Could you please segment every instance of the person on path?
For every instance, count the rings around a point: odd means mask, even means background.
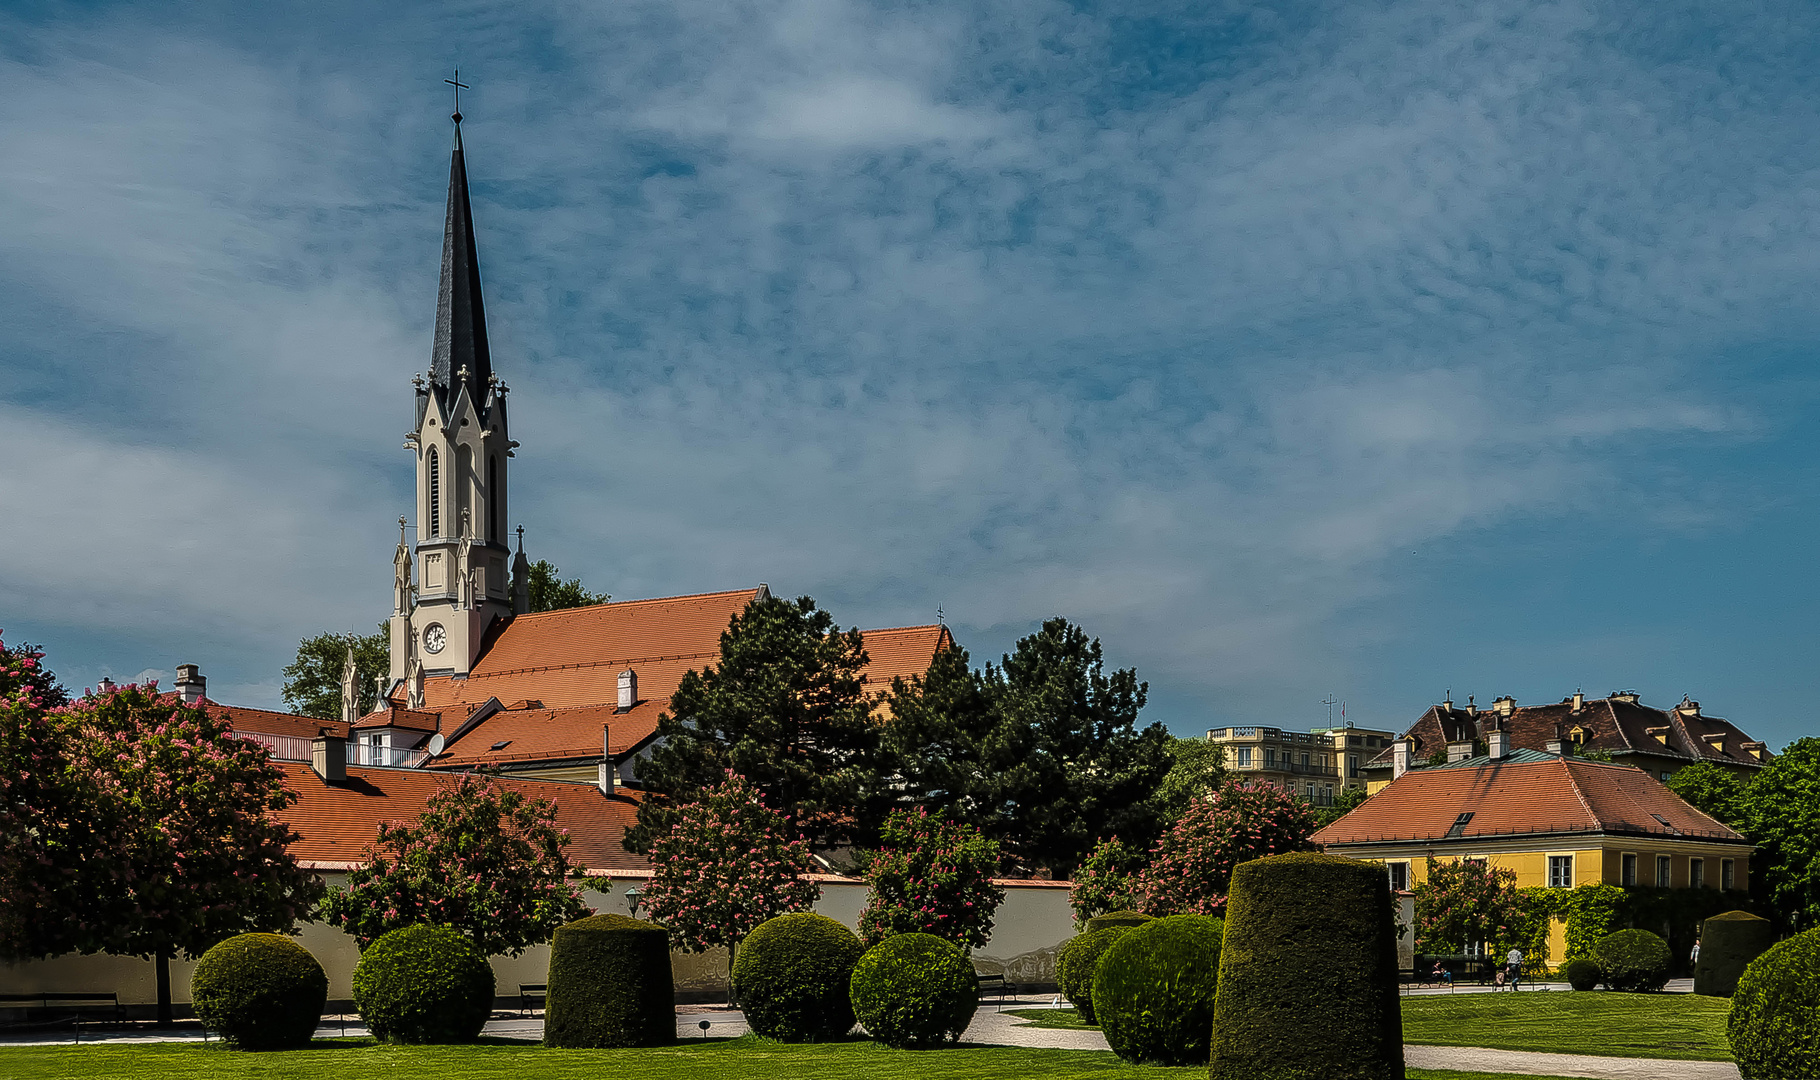
[[[1697,937],[1690,954],[1690,965],[1697,966],[1700,950],[1700,939]]]
[[[1505,970],[1506,981],[1514,990],[1523,960],[1523,955],[1517,947],[1513,946],[1507,955],[1507,962]]]

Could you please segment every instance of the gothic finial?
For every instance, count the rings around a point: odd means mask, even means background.
[[[470,373],[469,368],[464,364],[458,371],[458,378],[464,383],[468,381]]]
[[[518,553],[522,554],[523,549],[522,546],[523,540],[524,528],[521,524],[516,527],[516,531],[518,544]]]
[[[420,393],[424,391],[426,383],[422,373],[414,373],[412,379],[412,383],[416,391]]]

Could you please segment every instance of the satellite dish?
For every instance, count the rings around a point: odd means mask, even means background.
[[[429,755],[433,757],[442,753],[445,747],[445,740],[443,734],[437,733],[431,737],[427,747]]]

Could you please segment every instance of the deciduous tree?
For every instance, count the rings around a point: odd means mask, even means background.
[[[982,946],[989,940],[995,911],[1004,898],[1004,890],[991,881],[998,871],[999,845],[983,837],[975,827],[943,820],[921,809],[893,812],[881,828],[882,847],[871,854],[867,862],[868,901],[859,921],[860,936],[867,948],[896,933],[928,933],[969,949]]]
[[[596,594],[588,590],[579,578],[563,580],[557,567],[546,560],[539,560],[530,565],[527,577],[528,593],[528,611],[534,613],[588,606],[609,602],[610,598],[608,594]]]
[[[1748,783],[1733,772],[1711,762],[1702,761],[1685,766],[1671,775],[1666,784],[1674,793],[1695,807],[1727,825],[1741,829],[1747,827],[1748,801],[1746,797]]]
[[[1751,873],[1774,915],[1790,930],[1805,930],[1820,926],[1820,738],[1805,737],[1790,744],[1759,771],[1742,795],[1744,830],[1757,847],[1751,859]]]
[[[1428,954],[1454,954],[1466,951],[1471,945],[1482,944],[1493,955],[1519,940],[1527,922],[1523,901],[1515,883],[1516,871],[1492,867],[1483,861],[1468,859],[1440,861],[1428,858],[1426,880],[1414,888],[1416,913],[1415,951]]]
[[[388,931],[413,924],[432,923],[459,929],[487,954],[517,955],[532,945],[545,943],[559,926],[592,913],[572,878],[584,869],[567,859],[568,833],[556,823],[556,805],[542,796],[528,796],[485,775],[464,774],[438,785],[417,822],[382,823],[366,864],[350,872],[347,888],[330,891],[319,904],[321,919],[353,936],[363,948]]]
[[[326,719],[339,719],[342,715],[341,683],[348,649],[351,643],[355,654],[360,711],[363,716],[375,708],[378,699],[377,678],[389,672],[389,628],[382,622],[377,632],[367,635],[324,633],[301,641],[293,662],[283,669],[282,697],[291,708],[303,715]]]
[[[1137,890],[1138,878],[1147,862],[1146,852],[1125,844],[1118,837],[1111,837],[1098,844],[1073,874],[1069,899],[1077,928],[1083,928],[1091,917],[1109,912],[1136,909],[1141,903]]]
[[[1266,856],[1308,849],[1315,824],[1306,802],[1272,784],[1256,784],[1228,779],[1214,794],[1193,798],[1187,812],[1157,841],[1135,886],[1144,912],[1157,917],[1179,914],[1223,915],[1233,868],[1239,863]]]

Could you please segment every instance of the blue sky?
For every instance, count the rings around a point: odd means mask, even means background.
[[[530,551],[620,599],[753,585],[813,595],[848,625],[948,621],[981,661],[1057,612],[1082,623],[1152,684],[1151,715],[1184,735],[1222,722],[1315,725],[1335,696],[1358,723],[1404,726],[1445,691],[1534,702],[1634,686],[1663,706],[1689,694],[1776,746],[1815,730],[1816,343],[1820,341],[1820,10],[1809,4],[1541,3],[1059,4],[625,3],[7,5],[0,19],[0,615],[8,640],[36,640],[74,686],[200,663],[218,699],[270,707],[295,641],[323,629],[368,628],[388,613],[394,521],[409,501],[410,375],[427,367],[449,142],[447,73],[459,66],[495,366],[513,386],[515,506]]]

